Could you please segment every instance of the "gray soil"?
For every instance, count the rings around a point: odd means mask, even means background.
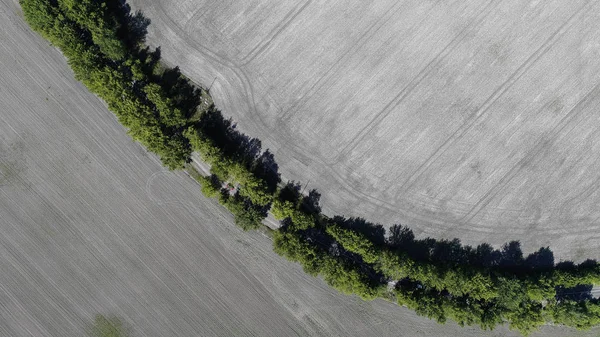
[[[211,93],[225,115],[234,117],[243,131],[259,139],[274,152],[284,178],[301,181],[322,192],[325,213],[361,217],[387,225],[398,223],[409,225],[419,237],[458,238],[471,245],[487,242],[499,247],[507,241],[520,240],[526,253],[548,245],[554,252],[556,261],[600,258],[600,190],[600,141],[598,111],[600,103],[600,4],[596,1],[435,1],[269,1],[133,0],[134,7],[142,10],[152,20],[148,43],[162,47],[164,60],[181,66],[183,72],[199,83],[214,83]]]
[[[384,301],[365,302],[354,297],[341,295],[318,279],[308,276],[295,264],[287,262],[272,252],[270,239],[256,232],[244,233],[233,224],[230,214],[214,202],[203,197],[197,185],[182,172],[165,172],[156,158],[132,141],[103,103],[75,81],[62,55],[28,28],[17,3],[11,0],[1,0],[0,5],[0,112],[0,306],[0,336],[81,336],[96,314],[115,315],[131,328],[132,336],[408,336],[517,336],[505,327],[489,332],[474,328],[461,328],[454,324],[439,325],[406,309]],[[594,336],[599,330],[579,334],[570,329],[547,326],[537,336]],[[192,50],[176,61],[168,43],[163,49],[170,60],[186,64],[213,55]],[[211,76],[217,68],[206,62],[191,75],[206,73]],[[214,86],[222,102],[226,102],[224,80]],[[157,15],[153,17],[153,29],[166,29]],[[246,92],[232,86],[230,96]],[[228,72],[225,66],[220,66],[222,76]],[[149,5],[148,14],[156,14]]]

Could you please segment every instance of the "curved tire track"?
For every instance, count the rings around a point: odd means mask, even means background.
[[[264,52],[264,51],[271,43],[275,39],[294,21],[296,17],[302,13],[314,0],[307,0],[304,4],[300,3],[287,14],[269,34],[267,34],[267,37],[261,41],[245,56],[241,60],[242,63],[241,66],[245,66],[251,62],[257,57]]]

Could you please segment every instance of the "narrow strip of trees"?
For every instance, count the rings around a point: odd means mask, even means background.
[[[546,247],[524,259],[518,242],[512,242],[504,246],[502,250],[495,250],[485,243],[477,247],[462,246],[458,240],[440,241],[431,239],[417,240],[407,227],[393,225],[386,237],[384,227],[371,224],[361,219],[329,218],[313,211],[315,201],[307,201],[311,197],[298,195],[298,186],[290,185],[280,190],[273,203],[272,213],[283,220],[283,226],[274,236],[275,251],[293,261],[300,263],[309,274],[320,274],[331,285],[346,293],[351,288],[353,293],[365,299],[376,297],[395,298],[397,302],[441,323],[450,318],[461,325],[478,325],[483,329],[490,329],[504,323],[526,335],[548,322],[584,329],[600,324],[600,302],[590,296],[591,285],[599,283],[600,271],[596,262],[587,261],[579,265],[564,263],[555,266],[551,252]],[[329,259],[341,257],[349,261],[362,274],[361,278],[345,275],[345,288],[331,281],[330,271],[323,267]],[[394,288],[389,292],[389,282],[395,282]]]
[[[591,285],[600,284],[600,266],[593,260],[578,265],[563,263],[555,265],[551,251],[546,247],[524,259],[518,243],[511,242],[498,251],[485,244],[476,247],[462,246],[458,240],[416,239],[410,229],[401,225],[392,226],[387,235],[382,226],[371,224],[361,219],[329,218],[321,213],[318,192],[302,195],[298,185],[290,183],[282,187],[272,153],[262,151],[260,141],[243,135],[213,106],[199,110],[200,98],[204,93],[189,82],[179,71],[161,65],[159,51],[144,47],[145,29],[149,22],[139,13],[131,14],[127,5],[118,0],[20,0],[26,19],[30,26],[62,51],[78,79],[92,92],[102,98],[134,139],[159,156],[166,167],[180,170],[189,162],[193,150],[211,167],[210,176],[196,176],[205,195],[216,199],[234,215],[236,224],[245,230],[258,229],[269,211],[282,223],[281,228],[273,233],[274,252],[300,264],[307,273],[320,276],[331,286],[346,294],[354,294],[368,300],[379,298],[391,299],[441,323],[451,319],[462,325],[478,325],[484,329],[491,329],[500,324],[508,323],[510,327],[526,334],[549,322],[584,329],[600,324],[600,302],[590,296]]]
[[[172,169],[182,168],[184,163],[189,159],[192,150],[188,140],[181,132],[188,122],[166,97],[161,94],[161,85],[166,85],[161,80],[161,75],[154,72],[160,69],[157,56],[145,53],[137,47],[128,50],[116,32],[124,26],[115,21],[115,16],[109,10],[108,2],[94,1],[68,1],[28,0],[21,3],[26,19],[32,27],[62,51],[78,79],[91,91],[104,100],[133,138],[158,155],[166,166]],[[112,7],[118,8],[116,2]]]

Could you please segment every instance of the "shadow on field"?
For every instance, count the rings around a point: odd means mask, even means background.
[[[147,29],[151,22],[149,18],[144,17],[142,13],[139,11],[132,13],[131,8],[124,0],[99,0],[100,3],[105,3],[110,13],[114,15],[113,17],[121,24],[118,33],[121,40],[125,42],[128,48],[132,50],[142,45],[146,41]]]
[[[593,298],[591,292],[593,285],[580,285],[572,288],[556,287],[556,300],[566,300],[581,301],[590,300]]]
[[[106,5],[110,17],[105,20],[115,20],[119,38],[124,41],[129,51],[133,56],[127,65],[136,80],[136,73],[141,71],[145,74],[150,74],[151,82],[158,84],[161,90],[162,100],[167,107],[163,110],[177,110],[187,122],[179,124],[168,132],[175,134],[180,134],[190,126],[200,129],[210,138],[215,140],[215,145],[223,149],[226,157],[243,164],[257,177],[266,181],[270,194],[275,191],[280,181],[279,169],[273,155],[269,150],[263,151],[261,141],[256,138],[251,138],[236,130],[236,126],[231,119],[225,119],[220,111],[213,105],[200,108],[203,90],[197,86],[181,73],[179,67],[170,68],[161,64],[161,51],[159,47],[154,50],[144,45],[150,20],[140,12],[132,12],[131,7],[123,0],[90,0],[96,1],[98,6]],[[141,100],[147,100],[145,92],[147,85],[144,80],[140,80],[135,86]]]
[[[199,129],[215,142],[215,145],[223,150],[224,154],[229,158],[234,158],[235,161],[241,162],[257,177],[264,180],[267,184],[269,193],[274,193],[281,180],[277,165],[272,154],[269,150],[262,152],[262,144],[260,140],[256,138],[252,138],[240,132],[236,128],[236,124],[230,119],[225,119],[220,111],[212,105],[208,110],[202,114],[196,126]]]
[[[165,95],[171,99],[174,106],[182,112],[184,117],[188,119],[193,116],[200,102],[201,90],[193,85],[181,72],[179,67],[171,68],[160,66],[161,54],[160,46],[153,51],[148,47],[144,45],[147,34],[147,29],[152,21],[144,16],[140,11],[132,12],[130,7],[124,0],[105,0],[100,2],[106,4],[110,14],[111,12],[119,24],[118,35],[121,40],[125,42],[126,47],[135,55],[137,59],[146,61],[140,66],[148,73],[155,73],[156,77],[155,80],[163,88]]]
[[[106,0],[109,10],[120,24],[118,32],[131,52],[142,62],[138,65],[152,75],[161,88],[165,90],[164,95],[169,98],[168,103],[178,109],[187,120],[186,125],[178,126],[177,133],[190,126],[200,131],[223,152],[223,158],[241,164],[256,177],[266,182],[270,195],[275,193],[281,180],[278,166],[273,155],[268,149],[263,152],[261,141],[239,132],[233,119],[227,119],[213,104],[197,112],[203,90],[198,88],[183,75],[178,67],[172,68],[160,66],[160,47],[153,51],[143,46],[150,21],[139,12],[132,13],[130,6],[121,0]],[[362,218],[349,218],[337,216],[327,220],[363,235],[376,247],[384,247],[392,252],[404,254],[414,260],[437,266],[441,273],[456,268],[478,268],[508,277],[529,277],[533,275],[542,280],[541,274],[557,271],[566,271],[577,277],[599,266],[595,260],[588,260],[578,265],[567,261],[555,265],[554,254],[547,246],[525,257],[519,241],[510,241],[497,250],[485,242],[477,246],[462,245],[459,239],[447,240],[437,240],[432,238],[416,239],[413,230],[397,223],[390,228],[388,234],[382,225],[371,223]],[[332,256],[341,258],[345,264],[357,266],[376,284],[385,278],[359,255],[346,250],[328,234],[324,226],[314,226],[300,231],[305,241],[318,243]],[[303,213],[319,217],[321,210],[319,203],[321,195],[314,189],[305,195],[301,184],[292,181],[287,183],[278,194],[282,200],[293,200]],[[592,285],[581,285],[574,288],[557,288],[556,299],[591,299]],[[281,222],[284,229],[290,226],[289,218]]]
[[[179,67],[164,69],[161,74],[158,75],[158,81],[168,97],[173,100],[174,105],[181,111],[186,119],[190,119],[196,112],[197,108],[200,104],[201,96],[202,91],[191,83],[180,71]]]
[[[296,202],[300,201],[300,208],[304,213],[308,214],[317,215],[321,213],[320,200],[321,195],[318,191],[314,189],[310,190],[307,195],[303,195],[303,186],[299,183],[292,181],[288,181],[285,186],[282,187],[279,193],[279,198],[283,200],[288,200]]]
[[[461,266],[471,266],[497,272],[501,274],[523,276],[560,270],[575,274],[582,273],[591,268],[595,268],[598,263],[594,260],[587,260],[579,264],[569,261],[561,262],[555,265],[554,253],[547,247],[543,247],[525,257],[519,241],[512,241],[505,244],[499,249],[495,249],[487,243],[483,243],[474,248],[468,245],[462,245],[459,239],[447,240],[437,240],[432,238],[416,239],[414,233],[410,228],[400,225],[393,225],[389,230],[389,234],[386,238],[385,231],[382,225],[371,223],[361,218],[347,218],[336,216],[331,220],[343,227],[361,233],[367,237],[377,246],[386,246],[399,253],[403,253],[415,260],[437,265],[446,269],[450,269]],[[574,288],[557,288],[557,300],[565,299],[578,300],[592,299],[592,285],[580,285]]]
[[[369,222],[362,218],[347,218],[340,216],[335,216],[332,220],[343,227],[360,233],[366,236],[373,243],[377,246],[381,246],[385,245],[386,241],[385,236],[385,229],[382,225],[378,224],[374,224]]]

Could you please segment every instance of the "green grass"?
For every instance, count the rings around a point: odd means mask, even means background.
[[[102,315],[96,315],[95,320],[93,325],[90,329],[88,335],[91,337],[128,337],[129,334],[123,324],[119,319],[115,317],[111,317],[107,318]]]

